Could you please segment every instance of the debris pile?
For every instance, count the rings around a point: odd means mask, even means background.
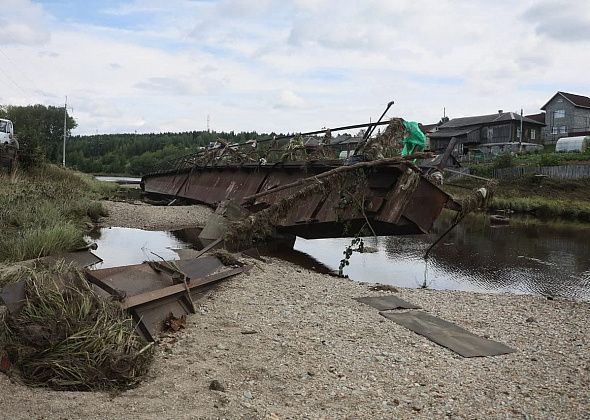
[[[147,372],[153,357],[152,343],[148,343],[136,332],[132,319],[118,304],[94,291],[84,278],[84,274],[73,265],[61,262],[51,266],[42,265],[31,268],[23,268],[20,272],[21,278],[25,280],[25,300],[21,309],[6,314],[0,325],[4,349],[13,365],[17,367],[24,382],[32,386],[47,386],[55,389],[70,390],[102,390],[125,389],[136,385]]]

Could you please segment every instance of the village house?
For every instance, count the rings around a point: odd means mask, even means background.
[[[543,122],[547,125],[543,130],[543,138],[546,143],[555,143],[560,137],[566,137],[590,135],[590,98],[585,96],[558,91],[541,109],[546,113],[537,115],[545,117]]]
[[[453,137],[457,138],[457,155],[466,155],[475,150],[479,150],[483,147],[504,150],[504,145],[521,141],[525,143],[540,143],[541,130],[544,126],[544,123],[524,117],[522,119],[523,135],[520,139],[521,116],[513,112],[505,112],[501,110],[495,114],[458,118],[454,118],[443,124],[429,134],[430,144],[430,149],[434,151],[444,151]]]

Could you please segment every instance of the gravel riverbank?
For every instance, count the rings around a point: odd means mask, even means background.
[[[250,273],[222,283],[199,302],[199,314],[189,317],[187,329],[163,339],[150,375],[138,388],[116,395],[101,393],[65,392],[27,388],[0,374],[0,418],[124,419],[263,418],[274,419],[301,418],[355,418],[362,419],[419,418],[590,418],[590,359],[589,304],[530,296],[407,289],[373,292],[368,285],[310,271],[280,260],[270,259],[266,262],[247,260],[256,266]],[[504,343],[518,350],[514,353],[495,357],[465,359],[380,316],[377,310],[353,300],[354,297],[395,293],[434,315],[456,323],[472,332]],[[103,221],[103,225],[165,230],[203,224],[212,210],[199,206],[159,207],[106,202],[111,215]]]
[[[133,203],[114,201],[103,201],[103,204],[109,213],[109,216],[102,219],[100,225],[106,227],[124,227],[148,230],[172,230],[188,227],[203,226],[209,216],[214,211],[207,207],[199,205],[177,206],[154,206],[138,201]]]
[[[590,414],[590,334],[587,328],[590,304],[526,296],[481,294],[461,292],[400,289],[398,294],[405,299],[422,306],[426,311],[456,323],[479,335],[485,335],[516,348],[516,353],[497,357],[465,359],[380,316],[377,310],[354,301],[353,297],[390,293],[370,291],[367,285],[309,271],[273,258],[267,263],[257,262],[251,273],[221,284],[200,302],[200,313],[189,318],[188,328],[159,346],[157,360],[148,379],[139,387],[116,396],[98,393],[57,392],[12,384],[4,375],[0,375],[1,408],[4,415],[13,418],[158,418],[165,419],[206,418],[440,418],[445,416],[463,418],[588,418]]]

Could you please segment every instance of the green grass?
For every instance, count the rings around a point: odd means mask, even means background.
[[[554,200],[543,197],[496,197],[491,202],[489,208],[493,210],[502,209],[509,209],[515,212],[532,214],[538,217],[544,218],[557,217],[572,220],[577,220],[585,222],[590,222],[590,202],[574,201]]]
[[[500,210],[509,209],[517,213],[527,214],[542,218],[559,218],[567,220],[575,220],[585,222],[590,222],[590,180],[561,180],[541,177],[529,176],[517,179],[500,180],[497,186],[492,200],[489,207],[492,210]],[[450,185],[445,185],[444,189],[457,198],[463,197],[471,190],[482,185],[481,181],[465,178]]]
[[[556,153],[553,151],[545,151],[541,153],[533,153],[514,156],[503,154],[490,161],[472,164],[467,164],[473,174],[481,176],[490,176],[493,169],[499,169],[508,167],[525,166],[555,166],[580,163],[590,163],[590,149],[584,153]]]
[[[51,165],[45,165],[25,172],[21,172],[12,177],[0,176],[0,261],[7,262],[24,260],[73,250],[84,244],[83,237],[89,223],[107,214],[99,200],[114,194],[118,187],[113,184],[96,181],[91,176]]]
[[[7,354],[25,383],[32,386],[46,386],[61,390],[108,390],[127,389],[138,384],[147,372],[153,357],[153,346],[140,337],[134,327],[132,319],[114,302],[94,292],[87,282],[82,272],[73,265],[68,265],[62,262],[51,266],[37,264],[29,268],[21,268],[10,275],[15,279],[25,280],[26,301],[20,313],[6,314],[0,322],[0,346]]]

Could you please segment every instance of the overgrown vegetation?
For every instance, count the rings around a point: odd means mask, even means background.
[[[590,163],[590,149],[584,153],[558,153],[552,152],[534,153],[519,155],[502,154],[488,162],[467,165],[473,174],[481,176],[490,176],[493,169],[499,169],[520,166],[554,166],[579,163]]]
[[[508,209],[520,213],[529,213],[541,218],[550,217],[559,217],[565,219],[577,220],[585,222],[590,222],[590,202],[558,200],[549,199],[542,197],[513,197],[507,198],[495,197],[490,204],[490,209]]]
[[[44,164],[17,173],[12,176],[4,175],[0,176],[0,261],[19,261],[73,250],[85,244],[83,238],[88,223],[106,215],[106,211],[98,199],[109,196],[117,189],[116,185],[97,181],[90,176],[52,165]]]
[[[116,303],[95,293],[77,268],[62,263],[50,267],[41,265],[31,268],[22,268],[12,275],[12,281],[20,279],[26,281],[26,300],[22,309],[18,313],[6,315],[0,324],[1,345],[17,368],[23,381],[32,386],[44,386],[66,390],[102,390],[125,389],[135,385],[146,374],[153,357],[152,346],[138,335],[131,319]]]
[[[590,221],[590,183],[586,180],[561,180],[544,177],[530,176],[516,179],[499,180],[493,198],[488,205],[491,210],[511,210],[515,212],[530,214],[540,218],[557,217],[569,220]],[[465,178],[443,187],[456,197],[464,196],[470,189],[482,182]]]

